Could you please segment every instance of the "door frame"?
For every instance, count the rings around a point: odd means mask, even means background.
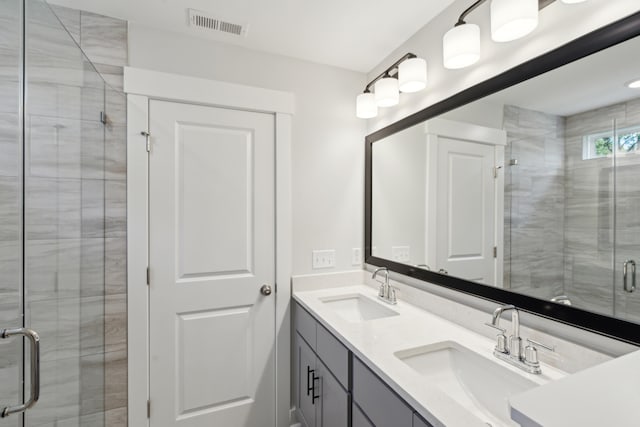
[[[294,113],[294,97],[292,93],[130,67],[124,67],[124,91],[127,95],[127,285],[128,305],[127,309],[128,353],[128,426],[148,426],[149,370],[149,288],[147,284],[147,268],[149,264],[148,236],[148,153],[146,148],[149,116],[149,100],[159,100],[275,114],[275,126],[275,304],[275,377],[276,427],[290,426],[290,315],[292,246],[291,223],[291,139],[292,117]]]

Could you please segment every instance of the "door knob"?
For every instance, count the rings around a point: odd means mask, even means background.
[[[271,295],[272,291],[272,289],[270,285],[264,284],[260,289],[261,294],[265,296],[267,296]]]

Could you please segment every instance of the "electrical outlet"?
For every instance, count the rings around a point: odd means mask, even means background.
[[[335,268],[335,250],[331,250],[316,250],[312,251],[312,268],[315,269]]]
[[[409,262],[410,260],[410,247],[408,246],[395,246],[397,247],[392,247],[392,259],[397,262]]]
[[[354,266],[358,266],[362,264],[363,263],[362,248],[352,248],[352,265]]]

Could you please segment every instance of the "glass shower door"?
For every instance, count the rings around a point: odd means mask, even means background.
[[[23,414],[14,414],[0,419],[0,427],[104,426],[105,366],[105,131],[105,83],[74,40],[73,27],[65,28],[46,3],[40,0],[4,0],[0,3],[1,37],[0,88],[2,92],[0,116],[0,143],[2,147],[0,166],[0,262],[2,282],[0,289],[0,328],[27,327],[40,334],[39,401]],[[31,352],[28,341],[14,337],[0,342],[0,409],[28,401],[31,391]],[[65,22],[79,22],[80,15],[73,16],[74,11],[66,10]]]
[[[616,296],[615,313],[616,317],[635,322],[640,322],[640,284],[637,270],[640,265],[640,188],[638,184],[640,177],[640,105],[639,100],[627,102],[624,117],[617,122],[616,133],[617,149],[615,153],[616,210],[615,215],[616,227],[614,263],[614,291]]]

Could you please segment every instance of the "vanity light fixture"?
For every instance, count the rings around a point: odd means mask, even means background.
[[[640,79],[638,79],[633,81],[632,81],[627,84],[628,87],[632,89],[640,89]]]
[[[532,32],[538,25],[539,10],[556,0],[491,0],[490,8],[491,22],[491,39],[496,42],[507,42],[521,38]],[[467,67],[477,62],[480,57],[480,27],[475,24],[468,24],[464,18],[488,0],[477,0],[460,15],[454,27],[445,33],[443,37],[443,59],[444,67],[448,69],[459,69]],[[570,4],[583,2],[587,0],[561,0],[562,2]]]
[[[365,86],[364,92],[357,96],[356,103],[356,116],[359,118],[372,118],[377,116],[378,107],[390,107],[398,104],[400,92],[408,93],[420,91],[426,87],[427,81],[427,64],[425,60],[417,57],[414,53],[408,53],[401,58]],[[370,91],[373,87],[373,93]]]

